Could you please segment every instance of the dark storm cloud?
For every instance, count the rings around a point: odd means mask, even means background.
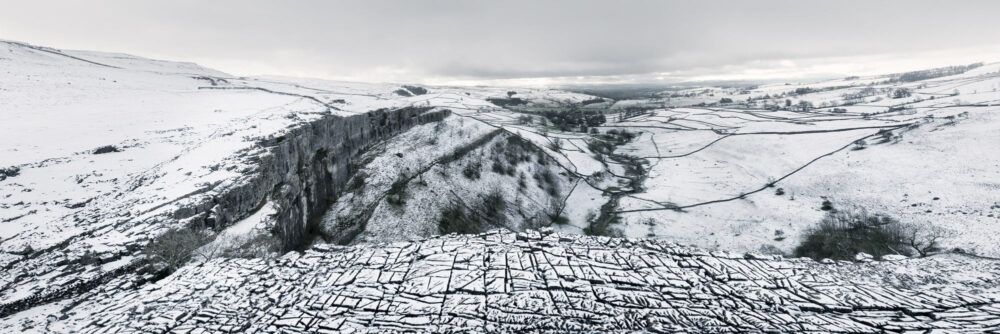
[[[450,78],[478,80],[535,77],[619,76],[669,72],[698,73],[698,69],[739,68],[782,61],[971,48],[1000,44],[1000,25],[995,18],[1000,2],[992,1],[611,1],[355,1],[101,1],[85,2],[11,1],[0,14],[0,37],[56,47],[126,52],[149,57],[194,61],[237,74],[279,74],[367,80],[421,80],[429,78]]]

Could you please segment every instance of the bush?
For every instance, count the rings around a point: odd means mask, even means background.
[[[453,233],[462,234],[474,234],[484,232],[479,223],[460,202],[454,201],[441,210],[441,218],[439,221],[438,228],[440,235]]]
[[[549,169],[545,168],[540,168],[536,170],[534,177],[538,182],[538,186],[541,187],[546,184],[554,183],[556,179],[555,174],[550,171]]]
[[[590,127],[597,126],[604,124],[607,120],[603,110],[580,110],[576,108],[552,110],[540,111],[541,118],[550,121],[554,126],[559,128],[564,131],[571,128],[578,128],[584,126]]]
[[[154,271],[168,274],[175,271],[191,259],[197,249],[209,242],[211,238],[206,234],[201,231],[190,228],[180,228],[167,231],[148,244],[144,251],[147,263]]]
[[[365,182],[368,177],[367,172],[363,171],[358,171],[350,180],[347,186],[347,192],[353,192],[365,186]]]
[[[507,202],[503,194],[499,188],[495,188],[483,197],[480,207],[485,220],[494,225],[504,225],[506,218],[505,211],[507,207]]]
[[[801,88],[796,88],[794,92],[794,95],[803,95],[811,93],[816,91],[815,89],[808,87],[803,87]]]
[[[427,93],[427,89],[417,86],[405,85],[401,87],[403,87],[411,93],[415,95],[423,95]]]
[[[912,94],[910,90],[905,88],[898,88],[893,91],[892,97],[895,99],[910,97]]]
[[[524,100],[520,98],[512,97],[507,98],[486,98],[487,101],[501,107],[506,107],[522,105],[527,104],[528,101]]]
[[[561,150],[563,145],[562,144],[562,140],[559,138],[554,138],[553,140],[549,142],[548,147],[550,149],[557,152]]]
[[[914,224],[908,225],[905,231],[904,241],[915,251],[922,257],[926,257],[929,253],[941,250],[939,243],[941,239],[952,235],[952,233],[940,227],[931,225],[926,224]]]
[[[866,141],[863,139],[858,139],[853,143],[854,145],[855,146],[851,149],[856,151],[858,150],[862,150],[866,148],[867,146],[867,141]]]
[[[454,233],[463,234],[471,234],[482,233],[489,227],[494,227],[505,226],[506,222],[506,211],[508,203],[503,194],[499,189],[493,189],[487,194],[477,203],[471,209],[462,204],[459,200],[453,200],[449,205],[442,209],[438,227],[440,234],[447,234]]]
[[[794,251],[795,255],[799,257],[809,257],[817,260],[826,258],[847,260],[853,259],[856,254],[862,252],[872,255],[877,258],[890,254],[911,255],[911,249],[907,237],[913,235],[913,227],[901,223],[889,216],[878,214],[872,214],[863,209],[854,208],[849,210],[829,211],[818,225],[808,230],[803,241]]]
[[[398,207],[405,204],[405,191],[409,180],[406,176],[401,174],[398,177],[396,181],[395,180],[387,192],[386,201],[392,205]]]
[[[462,172],[465,177],[474,180],[480,178],[481,174],[482,163],[477,161],[475,162],[471,162],[465,165]]]
[[[565,225],[569,223],[569,221],[568,217],[562,215],[558,215],[558,216],[551,217],[552,221],[553,224],[560,225]]]
[[[618,145],[626,144],[633,139],[639,134],[633,133],[623,129],[620,130],[616,129],[612,129],[607,131],[603,137],[606,140]]]
[[[107,146],[102,146],[95,149],[92,153],[95,154],[102,154],[116,152],[120,152],[120,149],[113,145],[105,145]]]
[[[0,181],[2,181],[9,177],[14,177],[19,175],[20,173],[20,168],[15,166],[11,166],[11,167],[4,168],[0,168]]]

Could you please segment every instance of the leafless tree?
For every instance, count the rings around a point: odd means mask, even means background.
[[[164,233],[151,242],[145,249],[146,259],[151,266],[157,270],[164,270],[167,272],[172,272],[181,267],[195,255],[195,251],[201,247],[210,240],[209,236],[201,231],[189,228],[180,228],[170,230]]]
[[[930,253],[938,250],[941,240],[950,236],[950,231],[938,226],[927,223],[913,223],[907,228],[904,237],[904,241],[918,253],[921,257],[925,257]]]

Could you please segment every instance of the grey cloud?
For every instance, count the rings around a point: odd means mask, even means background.
[[[0,37],[56,47],[127,52],[143,56],[195,61],[236,74],[288,74],[380,80],[380,76],[417,81],[433,77],[480,79],[539,77],[628,75],[689,70],[776,60],[849,56],[968,47],[1000,43],[1000,23],[993,17],[1000,7],[996,1],[685,1],[671,2],[649,1],[360,1],[342,2],[320,1],[114,1],[78,2],[19,1],[5,4],[0,16]]]

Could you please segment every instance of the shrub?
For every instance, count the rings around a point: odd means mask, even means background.
[[[478,222],[461,203],[454,201],[441,210],[441,217],[438,224],[439,234],[446,234],[455,233],[462,234],[474,234],[483,232],[482,228]]]
[[[610,154],[613,152],[614,148],[613,144],[604,141],[596,140],[587,140],[586,143],[589,150],[596,153],[603,154]],[[615,131],[614,129],[610,131]]]
[[[909,224],[905,230],[904,241],[907,244],[922,257],[926,257],[929,253],[941,250],[939,246],[940,240],[951,235],[950,231],[948,231],[940,227],[931,225],[926,224]]]
[[[495,160],[492,166],[492,171],[497,174],[513,176],[516,172],[516,168],[511,165],[507,165],[501,160]]]
[[[540,111],[541,119],[547,119],[555,126],[561,129],[578,128],[584,126],[590,127],[597,126],[604,124],[607,120],[606,116],[602,110],[581,110],[574,108],[554,110],[550,110]],[[598,102],[604,102],[602,100]]]
[[[624,144],[630,141],[636,137],[638,133],[631,133],[626,130],[622,129],[620,130],[616,129],[612,129],[607,131],[603,137],[606,140],[610,141],[615,144],[620,145]]]
[[[404,88],[414,95],[423,95],[427,93],[428,92],[425,88],[417,86],[406,85],[402,86]]]
[[[856,254],[862,252],[870,254],[877,258],[890,254],[910,255],[911,248],[906,237],[912,234],[910,227],[901,223],[889,216],[878,214],[872,214],[863,209],[856,208],[848,210],[829,211],[818,225],[808,230],[803,241],[794,251],[795,255],[801,257],[809,257],[817,260],[826,258],[835,259],[853,259]]]
[[[537,160],[538,164],[542,166],[546,166],[548,163],[548,156],[542,151],[538,151],[537,154]]]
[[[447,234],[454,233],[463,234],[472,234],[484,232],[487,227],[496,226],[505,226],[506,222],[506,211],[508,203],[503,194],[499,188],[495,188],[484,196],[471,208],[466,207],[458,199],[454,200],[448,205],[442,209],[438,227],[440,234]]]
[[[155,239],[147,245],[144,251],[146,261],[153,271],[168,274],[175,271],[191,259],[197,249],[210,241],[210,237],[201,231],[190,228],[180,228],[167,231]]]
[[[482,163],[478,161],[474,162],[470,162],[465,165],[462,172],[465,177],[474,180],[480,178],[481,174]]]
[[[553,197],[555,197],[559,195],[560,189],[557,183],[550,183],[546,189],[547,194],[548,194]]]
[[[887,82],[911,82],[925,80],[940,77],[959,74],[963,73],[969,70],[977,68],[984,64],[980,62],[967,65],[953,66],[937,68],[932,69],[893,74]]]
[[[405,204],[405,191],[409,180],[406,176],[401,174],[398,177],[396,181],[394,181],[387,193],[386,199],[391,205],[398,206]]]
[[[499,188],[495,188],[483,197],[480,207],[485,220],[494,225],[503,225],[506,221],[505,211],[507,207],[507,202],[502,192]]]
[[[910,97],[912,94],[910,90],[905,88],[898,88],[893,91],[892,96],[895,99]]]
[[[527,101],[520,98],[512,97],[507,98],[486,98],[487,101],[501,107],[515,106],[527,104]]]
[[[534,177],[538,182],[539,187],[541,187],[545,184],[547,184],[555,182],[555,176],[549,169],[545,168],[539,168],[536,172]]]
[[[856,151],[858,150],[862,150],[866,148],[867,146],[867,141],[866,141],[863,139],[858,139],[853,143],[854,145],[855,146],[851,149]]]
[[[19,175],[20,173],[20,168],[15,166],[11,166],[11,167],[4,168],[0,168],[0,181],[2,181],[9,177],[14,177]]]
[[[553,224],[560,225],[565,225],[569,223],[569,221],[568,217],[562,215],[558,215],[558,216],[551,217],[552,221]]]
[[[347,191],[353,192],[364,187],[366,179],[368,178],[368,174],[364,171],[358,171],[351,179],[347,187]]]
[[[554,151],[560,151],[562,148],[562,140],[559,138],[554,138],[553,140],[549,142],[548,147],[550,149]]]
[[[113,145],[105,145],[107,146],[102,146],[95,149],[92,153],[95,154],[102,154],[116,152],[120,152],[120,149]]]

